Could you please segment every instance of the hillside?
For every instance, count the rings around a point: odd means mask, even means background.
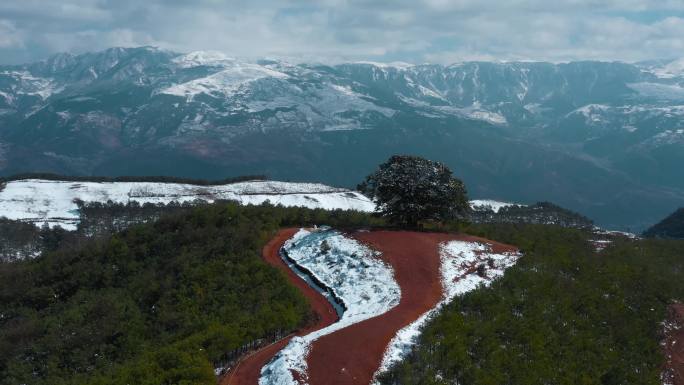
[[[58,225],[66,230],[76,230],[81,219],[81,209],[89,203],[112,204],[165,205],[203,202],[230,201],[256,205],[267,202],[276,205],[305,207],[314,208],[352,210],[367,212],[373,211],[375,206],[370,200],[358,192],[314,183],[298,183],[258,180],[220,184],[199,184],[138,181],[134,182],[106,182],[30,179],[20,179],[6,182],[0,189],[0,217],[32,223],[40,226],[46,223],[50,226]]]
[[[502,278],[491,285],[459,296],[425,327],[416,348],[407,359],[382,376],[380,383],[398,385],[421,384],[487,384],[502,383],[525,384],[551,383],[558,384],[643,384],[660,385],[666,357],[661,342],[664,338],[663,321],[670,318],[668,307],[684,296],[684,284],[680,276],[683,267],[684,243],[680,241],[644,240],[619,240],[604,250],[599,259],[581,231],[534,225],[485,225],[470,227],[468,231],[500,241],[514,244],[524,250],[524,255]]]
[[[450,65],[386,65],[378,63],[296,64],[273,60],[243,61],[212,52],[176,53],[147,47],[117,48],[79,55],[64,54],[26,65],[0,66],[0,176],[29,171],[45,171],[75,175],[163,175],[215,179],[227,174],[264,174],[280,180],[314,180],[333,185],[352,186],[390,154],[410,153],[444,161],[461,174],[473,197],[526,202],[549,200],[593,218],[603,227],[641,230],[684,203],[684,189],[677,166],[684,161],[682,121],[683,75],[669,72],[667,65],[596,62],[545,63],[541,62],[467,62]]]
[[[623,383],[658,384],[664,356],[660,349],[661,327],[671,300],[684,297],[684,287],[678,277],[684,245],[680,241],[644,240],[615,237],[597,256],[590,231],[549,225],[475,224],[460,228],[467,233],[517,246],[525,252],[521,255],[496,242],[463,234],[364,230],[381,222],[364,213],[219,203],[191,208],[161,218],[158,222],[134,226],[109,238],[87,241],[25,261],[0,264],[0,384],[81,384],[172,383],[215,384],[215,373],[227,372],[248,353],[299,329],[301,338],[292,347],[288,338],[266,348],[266,356],[252,355],[239,367],[251,373],[239,379],[283,375],[288,367],[305,372],[313,385],[347,377],[328,375],[345,367],[357,378],[369,378],[380,368],[382,383],[400,384],[469,382],[478,385],[507,378],[524,383],[542,378],[559,383]],[[336,311],[340,322],[312,314],[297,290],[259,257],[261,249],[280,227],[307,226],[280,239],[286,253],[279,269],[290,269],[289,282],[314,276],[320,292],[333,302],[322,311]],[[348,231],[309,227],[323,222]],[[280,349],[284,364],[268,359]],[[311,351],[304,362],[302,351]],[[298,349],[304,340],[309,348]]]
[[[215,370],[231,364],[245,352],[287,334],[311,321],[306,303],[297,290],[287,283],[283,275],[265,264],[260,257],[261,249],[280,226],[305,226],[321,222],[344,226],[368,224],[368,218],[354,213],[293,208],[247,207],[231,204],[216,204],[165,217],[156,223],[135,226],[108,239],[86,242],[30,260],[0,264],[0,384],[148,384],[171,383],[216,384]]]
[[[646,230],[643,234],[645,237],[656,238],[661,238],[684,239],[684,208],[681,208],[676,211],[658,223]]]
[[[165,215],[186,212],[193,207],[223,201],[230,201],[248,205],[265,204],[312,208],[354,210],[360,213],[372,213],[375,209],[375,203],[359,192],[315,183],[301,183],[255,180],[245,177],[217,181],[203,180],[188,180],[164,177],[69,177],[54,175],[42,175],[45,179],[23,179],[19,177],[6,179],[0,187],[0,260],[11,261],[38,256],[45,251],[52,251],[71,244],[79,244],[87,239],[108,236],[136,224],[153,222]],[[513,223],[546,224],[586,229],[594,228],[593,220],[548,202],[541,202],[529,205],[488,200],[471,200],[468,220],[477,223]],[[26,175],[35,178],[40,175]]]
[[[176,206],[187,206],[218,201],[233,201],[244,205],[268,203],[281,206],[350,210],[373,212],[377,206],[372,200],[357,191],[314,183],[301,183],[264,180],[252,180],[242,176],[234,181],[202,181],[163,177],[73,177],[54,175],[42,180],[37,174],[24,177],[14,177],[6,180],[0,184],[0,218],[4,218],[42,226],[46,224],[50,227],[58,226],[71,231],[76,230],[83,220],[96,219],[96,212],[105,210],[108,206],[115,211],[144,211],[147,206],[151,218],[157,218],[165,206],[171,211]],[[542,202],[531,205],[500,202],[493,200],[472,200],[470,220],[480,223],[495,222],[535,223],[556,224],[568,227],[591,227],[592,220],[548,202]],[[119,229],[125,228],[122,223]]]

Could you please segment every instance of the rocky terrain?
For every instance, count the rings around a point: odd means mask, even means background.
[[[450,65],[414,65],[359,62],[332,65],[290,63],[278,60],[243,61],[215,52],[176,53],[149,47],[112,49],[79,55],[61,54],[36,63],[0,67],[0,176],[29,171],[46,171],[72,175],[168,175],[216,179],[230,175],[265,174],[274,179],[318,181],[351,188],[381,160],[395,153],[413,153],[444,161],[468,184],[472,198],[495,198],[523,202],[549,200],[593,218],[602,226],[640,231],[684,203],[684,183],[677,166],[684,161],[684,79],[676,63],[575,62],[559,64],[532,62],[469,62]]]

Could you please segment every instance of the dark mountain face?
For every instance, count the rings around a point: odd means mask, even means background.
[[[684,239],[684,208],[680,208],[660,222],[650,228],[644,232],[644,236],[648,237],[657,238]]]
[[[266,174],[276,179],[312,180],[352,187],[392,154],[410,153],[445,162],[466,182],[471,196],[528,202],[550,200],[595,219],[598,224],[623,229],[640,230],[684,203],[684,178],[679,165],[684,164],[684,77],[662,66],[596,62],[579,62],[563,64],[470,62],[453,65],[392,66],[369,63],[331,65],[293,65],[277,61],[243,62],[207,51],[183,55],[146,47],[129,49],[118,48],[76,56],[63,53],[40,63],[0,67],[0,175],[34,171],[89,175],[140,175],[158,174],[200,178],[217,178],[241,174]]]

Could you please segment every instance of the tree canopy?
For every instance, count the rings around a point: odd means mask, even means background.
[[[380,165],[378,170],[369,175],[359,186],[359,190],[371,197],[378,203],[378,209],[380,213],[391,221],[397,224],[413,227],[417,225],[419,221],[430,220],[440,221],[460,218],[467,214],[469,208],[466,190],[463,182],[453,176],[452,171],[444,164],[415,156],[395,155],[386,162]]]

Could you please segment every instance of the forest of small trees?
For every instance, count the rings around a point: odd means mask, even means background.
[[[469,216],[469,220],[475,223],[497,223],[526,224],[543,224],[556,225],[569,228],[590,229],[595,226],[592,220],[584,216],[549,202],[539,202],[531,205],[514,205],[500,208],[498,212],[491,210],[473,210]]]
[[[566,385],[585,384],[608,385],[628,384],[661,385],[660,374],[664,358],[659,344],[667,307],[672,301],[684,299],[684,241],[614,239],[614,244],[597,255],[586,239],[591,235],[585,231],[542,225],[488,224],[468,226],[467,232],[518,246],[524,251],[524,256],[500,279],[487,288],[482,288],[458,297],[425,327],[417,346],[407,359],[381,378],[381,383],[389,385],[429,384],[434,385],[461,384],[479,385],[502,384],[553,384]]]
[[[489,287],[476,290],[457,298],[428,323],[411,355],[379,379],[384,384],[574,384],[658,384],[663,357],[658,344],[665,310],[672,300],[684,300],[684,241],[617,238],[598,256],[592,243],[591,220],[549,203],[501,209],[500,213],[476,212],[464,217],[465,188],[437,166],[434,176],[459,194],[451,207],[432,205],[427,193],[427,211],[410,209],[408,214],[395,211],[387,215],[270,206],[241,206],[233,202],[153,205],[78,202],[81,222],[77,232],[0,219],[0,256],[8,262],[0,262],[0,384],[215,384],[214,368],[229,364],[246,351],[273,340],[313,320],[304,299],[282,274],[260,260],[260,249],[280,227],[322,225],[346,229],[412,225],[422,219],[435,220],[431,230],[456,229],[520,247],[525,256]],[[399,185],[387,189],[390,203]],[[414,192],[424,193],[420,180]],[[477,223],[465,224],[465,217]],[[391,210],[406,206],[401,202]]]
[[[680,208],[660,222],[645,231],[643,235],[646,237],[654,238],[675,239],[684,239],[684,208]]]
[[[34,259],[0,264],[0,384],[215,384],[214,367],[224,365],[246,348],[278,337],[308,322],[310,315],[306,301],[278,270],[267,265],[260,257],[261,248],[280,227],[326,223],[340,227],[355,227],[373,224],[374,219],[363,213],[263,206],[240,206],[231,202],[193,208],[163,217],[157,222],[133,226],[112,236],[87,240],[79,247],[60,248]]]

